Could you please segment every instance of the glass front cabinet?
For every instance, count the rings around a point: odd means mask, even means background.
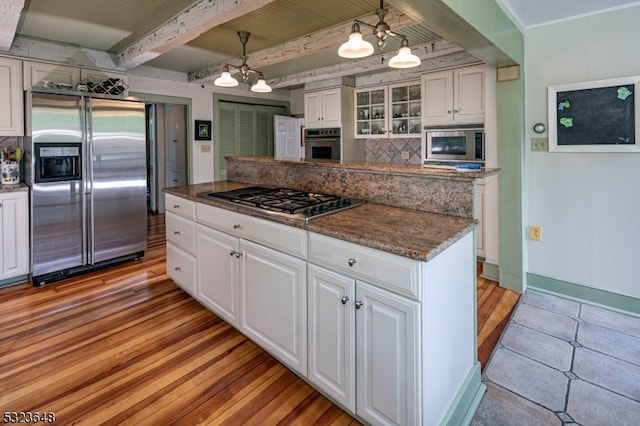
[[[421,123],[421,85],[419,81],[389,85],[355,90],[356,124],[355,137],[364,138],[420,137],[422,128]]]

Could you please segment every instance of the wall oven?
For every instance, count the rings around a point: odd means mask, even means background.
[[[429,127],[425,127],[426,150],[425,161],[461,161],[484,162],[485,156],[485,141],[483,124],[475,124],[473,125],[464,125]]]
[[[305,129],[304,135],[305,153],[305,160],[341,160],[341,128],[325,128],[323,129]]]
[[[34,177],[35,183],[39,183],[82,180],[81,166],[81,143],[35,143],[34,146]]]

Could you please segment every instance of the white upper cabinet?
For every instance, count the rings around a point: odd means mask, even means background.
[[[332,89],[305,93],[304,97],[305,101],[305,126],[309,128],[337,127],[341,126],[341,88]]]
[[[22,74],[22,61],[16,59],[0,57],[0,92],[3,96],[0,96],[0,136],[24,136],[23,115]]]
[[[424,91],[422,116],[425,125],[436,124],[467,123],[480,123],[484,121],[485,111],[485,70],[484,65],[480,65],[424,74],[421,78]]]

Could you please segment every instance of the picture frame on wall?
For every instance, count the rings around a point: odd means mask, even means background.
[[[204,140],[208,141],[212,140],[211,131],[211,121],[205,120],[195,120],[195,127],[194,125],[195,133],[195,140]]]
[[[548,87],[549,152],[640,152],[640,119],[637,118],[640,111],[640,76],[584,82],[552,86]]]

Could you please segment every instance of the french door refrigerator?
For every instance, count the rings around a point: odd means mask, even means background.
[[[108,96],[88,96],[84,93],[45,93],[34,90],[27,93],[27,134],[31,138],[25,142],[27,162],[26,179],[31,188],[31,238],[32,280],[34,287],[84,272],[143,256],[146,249],[146,152],[145,103],[133,98],[118,99]]]

